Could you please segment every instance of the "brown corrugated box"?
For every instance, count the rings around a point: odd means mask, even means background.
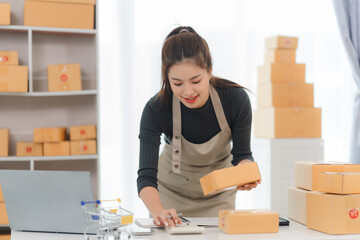
[[[330,234],[351,234],[360,233],[360,219],[359,214],[360,198],[360,194],[352,195],[347,195],[329,194],[318,192],[309,192],[306,194],[307,200],[307,226],[308,228],[324,232]]]
[[[258,82],[298,82],[305,83],[305,64],[285,63],[268,63],[258,67]]]
[[[19,64],[18,55],[18,51],[0,51],[0,66],[3,65],[13,65],[17,66]]]
[[[306,193],[310,191],[306,190],[293,186],[288,188],[288,217],[296,221],[305,225],[306,225]]]
[[[48,91],[78,91],[82,90],[81,75],[81,69],[80,64],[55,64],[51,65],[48,65]]]
[[[64,141],[60,142],[45,142],[44,145],[44,156],[57,156],[70,155],[70,142],[68,141]]]
[[[64,127],[55,127],[53,128],[34,128],[33,133],[33,141],[38,143],[45,142],[55,142],[64,141],[66,138],[66,128]]]
[[[267,107],[265,108],[260,108],[255,110],[254,119],[254,133],[255,137],[262,138],[321,138],[321,108],[301,107]]]
[[[319,173],[328,172],[349,172],[360,173],[360,164],[352,164],[337,162],[329,162],[307,161],[296,161],[295,164],[295,174],[294,178],[296,186],[301,188],[314,191],[318,191],[318,183]]]
[[[10,18],[11,14],[10,5],[9,3],[0,3],[0,25],[10,25]]]
[[[80,140],[78,141],[70,141],[70,151],[71,155],[83,155],[96,154],[97,150],[96,149],[96,140]]]
[[[296,82],[286,82],[282,83],[258,83],[258,107],[268,107],[272,106],[277,107],[289,107],[294,106],[313,107],[314,98],[313,95],[313,84],[300,83]]]
[[[266,209],[264,210],[219,210],[219,229],[224,232],[228,234],[237,234],[260,233],[274,233],[278,232],[279,228],[279,214],[275,212]]]
[[[317,191],[329,193],[344,194],[360,194],[360,173],[338,172],[322,172],[324,173],[319,173],[317,177]]]
[[[261,179],[260,173],[256,162],[251,162],[253,163],[239,164],[236,166],[215,170],[204,176],[200,180],[201,185],[204,195],[205,196],[209,194],[214,194],[225,190],[229,188],[243,185],[249,183],[255,182]]]
[[[43,154],[43,145],[42,143],[24,142],[17,142],[17,156],[42,156]]]
[[[79,126],[71,126],[70,129],[70,140],[79,140],[92,139],[96,139],[96,126],[94,125],[81,125]]]
[[[270,50],[267,50],[265,53],[265,63],[295,63],[296,61],[296,50],[286,49],[274,49]]]
[[[94,24],[95,0],[64,0],[66,1],[60,0],[55,1],[51,0],[26,0],[24,7],[24,26],[33,26],[52,27],[67,28],[94,29]]]
[[[0,157],[7,157],[9,154],[9,129],[0,129]]]
[[[4,200],[4,198],[2,193],[1,182],[0,184],[0,224],[3,224],[8,225],[8,223],[9,225],[8,218],[5,205]]]
[[[268,49],[297,49],[298,42],[298,38],[297,37],[283,36],[276,36],[272,37],[266,38],[265,43],[265,47]]]
[[[0,66],[0,92],[27,92],[28,90],[28,67],[26,66]]]

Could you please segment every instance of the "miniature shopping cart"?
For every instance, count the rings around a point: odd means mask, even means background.
[[[82,201],[81,204],[85,217],[87,226],[84,231],[84,235],[86,239],[89,239],[89,231],[91,230],[95,231],[96,229],[98,239],[120,239],[121,233],[123,232],[127,234],[129,239],[131,235],[126,232],[125,226],[133,222],[133,214],[130,212],[120,207],[121,199],[115,199],[113,200],[107,200],[87,201],[89,202]]]

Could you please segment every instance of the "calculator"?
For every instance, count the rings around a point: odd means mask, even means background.
[[[286,219],[281,217],[279,217],[279,226],[289,226],[290,222]]]

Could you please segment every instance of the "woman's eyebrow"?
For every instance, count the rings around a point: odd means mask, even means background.
[[[198,74],[198,75],[192,77],[188,80],[192,80],[195,79],[201,75],[202,74]],[[183,81],[180,79],[172,77],[171,79],[179,81]]]

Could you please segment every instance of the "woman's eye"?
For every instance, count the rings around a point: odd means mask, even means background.
[[[201,80],[197,80],[199,81],[194,81],[191,83],[195,84],[198,84]]]
[[[177,83],[179,84],[174,83],[175,86],[181,86],[183,84],[181,83]]]

